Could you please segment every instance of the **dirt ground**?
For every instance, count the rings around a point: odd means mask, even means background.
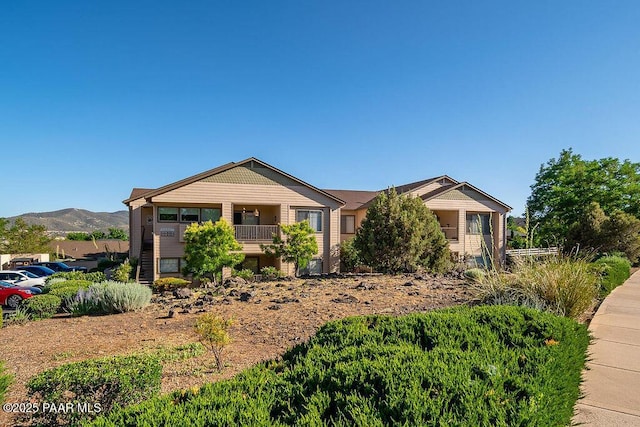
[[[201,313],[210,311],[235,320],[230,332],[233,341],[224,351],[226,367],[221,373],[215,371],[213,357],[208,354],[182,361],[165,363],[163,371],[162,393],[228,378],[260,361],[276,358],[289,348],[308,339],[325,322],[353,315],[384,314],[397,315],[462,304],[471,300],[472,294],[467,285],[457,277],[406,276],[362,276],[289,280],[243,284],[211,290],[193,289],[193,294],[176,298],[169,292],[154,296],[153,304],[139,312],[105,316],[70,317],[65,315],[21,325],[11,325],[0,329],[0,358],[11,373],[15,374],[15,380],[6,397],[6,402],[23,402],[27,400],[25,384],[31,377],[44,370],[67,363],[92,358],[133,353],[148,350],[172,347],[198,341],[193,330],[196,317]],[[12,425],[12,417],[0,410],[0,426]]]

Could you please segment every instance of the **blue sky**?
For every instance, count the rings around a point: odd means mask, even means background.
[[[23,1],[4,1],[0,5],[0,141],[2,166],[0,217],[72,207],[109,212],[123,209],[132,187],[158,187],[231,161],[254,156],[318,187],[375,190],[444,174],[481,188],[514,208],[512,214],[521,215],[538,167],[569,147],[585,158],[617,157],[640,163],[640,1],[548,1],[526,2],[500,1],[244,1]]]

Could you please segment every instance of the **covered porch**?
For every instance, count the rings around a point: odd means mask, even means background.
[[[233,225],[235,232],[235,238],[240,242],[271,242],[274,234],[279,234],[279,228],[278,224],[281,218],[280,205],[251,205],[233,204]]]
[[[459,229],[460,219],[460,212],[456,210],[432,210],[438,220],[441,229],[448,241],[454,242],[458,241],[460,237]]]

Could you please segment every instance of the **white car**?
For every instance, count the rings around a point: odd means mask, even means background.
[[[0,270],[0,280],[9,283],[17,285],[22,288],[29,287],[35,287],[41,289],[43,289],[45,285],[45,277],[39,277],[28,271],[6,270]]]

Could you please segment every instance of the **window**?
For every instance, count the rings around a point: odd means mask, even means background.
[[[159,263],[159,273],[179,273],[179,269],[180,259],[178,258],[160,258]]]
[[[318,210],[296,210],[296,222],[300,222],[306,220],[308,221],[312,229],[313,229],[317,232],[322,232],[322,211]]]
[[[344,234],[354,234],[355,232],[355,215],[342,215],[341,218],[341,233]]]
[[[474,235],[488,235],[491,233],[490,218],[490,214],[481,214],[475,213],[473,214],[469,213],[466,218],[467,228],[467,233]]]
[[[158,217],[159,221],[172,221],[177,222],[178,220],[178,208],[159,207],[158,210]]]
[[[221,215],[221,210],[218,208],[204,208],[202,209],[201,210],[201,222],[205,222],[210,220],[215,223],[216,222],[220,219]]]
[[[183,222],[199,222],[199,215],[200,209],[196,208],[181,208],[180,211],[180,221]]]
[[[322,259],[318,258],[317,258],[310,260],[308,264],[305,268],[301,270],[301,274],[303,275],[314,274],[322,274],[323,270]]]

